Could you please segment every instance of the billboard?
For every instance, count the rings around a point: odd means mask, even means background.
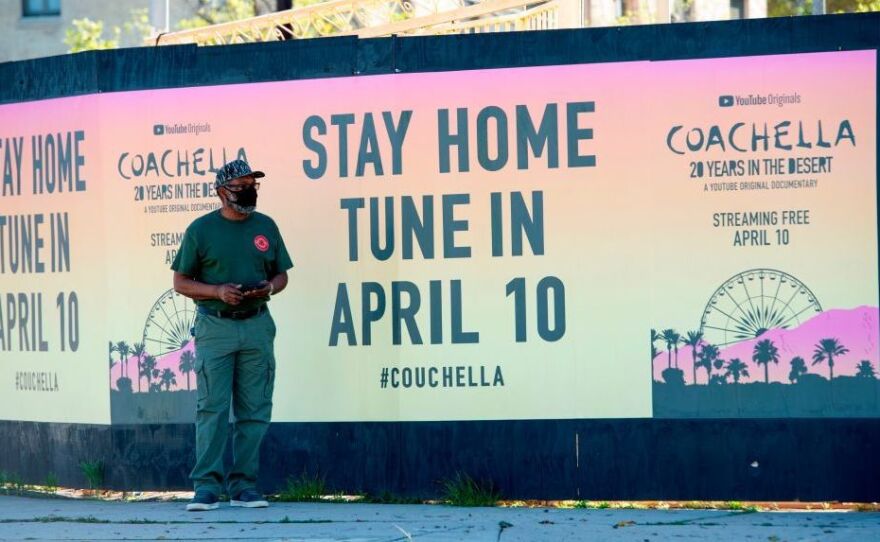
[[[294,261],[288,289],[269,303],[278,328],[274,421],[396,421],[596,418],[879,416],[876,115],[876,54],[875,50],[716,59],[590,64],[336,78],[113,93],[0,106],[2,298],[0,376],[9,392],[0,396],[0,418],[99,423],[185,422],[194,419],[193,302],[171,291],[171,262],[188,223],[220,205],[212,186],[215,171],[226,161],[241,157],[265,172],[257,208],[275,219]]]

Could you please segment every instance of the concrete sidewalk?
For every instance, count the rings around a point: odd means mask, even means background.
[[[436,505],[308,504],[273,503],[268,509],[254,510],[231,508],[225,502],[216,512],[186,513],[182,502],[115,502],[2,496],[0,500],[0,540],[272,540],[373,542],[412,541],[448,542],[453,541],[526,542],[580,540],[601,541],[744,540],[767,542],[820,541],[880,541],[880,513],[844,512],[739,512],[704,510],[615,510],[500,508],[458,508]]]

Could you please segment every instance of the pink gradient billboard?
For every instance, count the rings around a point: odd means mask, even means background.
[[[257,207],[276,221],[294,260],[289,289],[270,302],[278,328],[275,421],[386,421],[667,417],[879,416],[876,119],[876,51],[845,52],[658,62],[636,62],[372,76],[140,91],[1,106],[0,150],[14,183],[20,165],[24,189],[3,194],[4,216],[31,216],[65,207],[71,220],[69,252],[84,274],[58,273],[50,293],[30,272],[5,272],[2,295],[13,294],[18,322],[18,293],[44,292],[42,304],[55,311],[56,290],[76,291],[82,342],[74,371],[60,352],[60,337],[44,351],[25,349],[16,327],[5,326],[0,379],[36,371],[60,380],[58,391],[38,396],[32,383],[0,399],[0,417],[21,418],[16,406],[27,400],[31,419],[132,423],[192,420],[195,401],[193,302],[171,291],[171,262],[189,222],[219,206],[212,184],[217,167],[238,156],[265,173]],[[70,202],[32,190],[33,134],[81,132],[89,192]],[[83,397],[96,397],[97,409],[77,404]],[[7,226],[3,239],[22,239]]]

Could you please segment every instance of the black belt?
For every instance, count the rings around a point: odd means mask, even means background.
[[[265,304],[254,309],[239,311],[227,311],[213,310],[203,306],[199,305],[197,309],[199,313],[220,318],[225,318],[239,320],[247,319],[261,314],[268,309]]]

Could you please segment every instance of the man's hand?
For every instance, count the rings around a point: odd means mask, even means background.
[[[256,289],[248,291],[243,294],[245,298],[268,298],[273,290],[269,281],[264,280],[259,283],[260,287]]]
[[[228,283],[217,286],[216,297],[225,303],[232,306],[237,305],[241,302],[244,296],[240,290],[242,284],[236,284]]]

